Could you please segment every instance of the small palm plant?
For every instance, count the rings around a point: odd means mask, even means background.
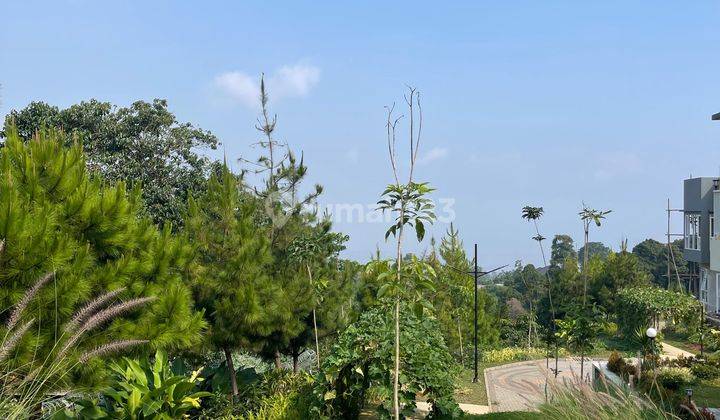
[[[584,234],[583,273],[583,306],[586,306],[587,296],[587,274],[588,254],[589,232],[590,227],[593,223],[598,227],[600,227],[606,215],[612,211],[610,210],[597,210],[589,208],[583,203],[583,209],[578,213],[583,223]]]
[[[555,324],[556,314],[552,297],[552,286],[549,274],[547,270],[547,263],[542,242],[546,238],[541,235],[539,231],[538,221],[544,213],[543,207],[529,206],[522,207],[522,218],[528,221],[532,221],[535,228],[536,235],[531,238],[538,243],[541,253],[543,264],[546,268],[545,274],[547,282],[548,296],[548,300],[550,305],[552,320],[551,325],[552,333],[547,335],[548,339],[547,341],[548,351],[546,357],[546,369],[549,369],[549,349],[551,341],[555,341],[554,352],[555,365],[554,374],[556,378],[558,374],[558,351],[557,340],[555,336]],[[547,376],[545,382],[545,392],[547,400]]]

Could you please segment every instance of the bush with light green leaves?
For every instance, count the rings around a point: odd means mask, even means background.
[[[173,374],[166,354],[158,350],[152,362],[148,359],[140,361],[124,358],[118,363],[113,363],[109,366],[114,373],[112,384],[102,391],[98,400],[83,399],[75,402],[74,407],[55,414],[55,419],[153,419],[157,420],[186,418],[191,410],[200,408],[202,398],[213,395],[208,392],[196,391],[196,387],[203,379],[199,377],[200,370],[196,371],[189,377]]]

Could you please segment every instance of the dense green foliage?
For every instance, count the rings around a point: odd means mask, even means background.
[[[200,408],[201,400],[211,395],[210,393],[196,390],[197,384],[202,381],[197,370],[189,377],[172,374],[166,353],[157,351],[153,361],[146,358],[140,361],[124,358],[121,362],[111,364],[110,368],[114,373],[110,386],[102,390],[98,401],[90,400],[82,400],[75,402],[75,409],[66,409],[55,416],[57,420],[74,418],[85,419],[141,419],[166,420],[184,418],[189,411]]]
[[[574,247],[574,240],[568,235],[555,235],[552,241],[551,250],[551,256],[550,265],[554,267],[560,266],[569,258],[577,260],[577,254]]]
[[[633,287],[620,290],[618,294],[618,323],[621,331],[627,336],[634,334],[636,330],[646,328],[651,325],[657,325],[662,319],[676,323],[681,323],[688,327],[699,325],[701,313],[701,303],[691,295],[662,289],[654,287]]]
[[[462,364],[469,363],[473,344],[474,322],[473,307],[474,303],[473,288],[473,277],[470,273],[471,265],[467,258],[462,241],[457,230],[451,225],[446,235],[442,240],[437,251],[429,256],[430,262],[437,274],[431,298],[432,305],[440,326],[442,335],[445,339],[447,346]],[[494,346],[499,341],[499,333],[490,314],[486,312],[486,307],[489,303],[489,298],[484,289],[479,289],[478,294],[478,343],[481,348],[488,348]]]
[[[270,370],[261,374],[249,375],[242,384],[240,398],[234,402],[223,393],[217,392],[210,398],[203,400],[203,407],[198,414],[198,418],[207,419],[308,419],[313,401],[312,395],[313,377],[304,372],[294,373],[287,370]]]
[[[482,361],[489,363],[507,363],[517,361],[522,361],[539,359],[545,357],[548,352],[544,349],[533,347],[506,347],[499,349],[487,350],[482,353]]]
[[[639,243],[632,249],[632,253],[637,256],[642,268],[652,276],[653,283],[663,288],[668,288],[668,249],[667,245],[652,239],[648,239]],[[670,262],[670,274],[671,284],[677,285],[677,276],[683,276],[689,272],[688,265],[684,258],[682,250],[683,240],[681,239],[671,243]]]
[[[191,264],[191,249],[184,236],[174,236],[168,227],[160,230],[148,219],[140,217],[140,192],[136,189],[127,192],[124,183],[106,184],[99,178],[88,173],[80,146],[64,147],[65,138],[57,132],[42,132],[33,140],[24,142],[10,126],[0,154],[0,238],[4,244],[0,257],[0,305],[3,309],[1,334],[16,337],[9,345],[11,369],[30,372],[50,354],[57,358],[79,358],[84,362],[72,370],[89,380],[102,370],[102,362],[94,359],[146,342],[152,347],[171,350],[185,348],[197,344],[205,324],[200,313],[194,312],[191,294],[183,281]]]
[[[109,181],[124,181],[133,186],[142,185],[144,209],[156,223],[170,222],[175,226],[181,226],[183,213],[190,195],[202,192],[211,165],[209,160],[196,153],[198,149],[218,147],[218,139],[211,133],[195,127],[188,123],[179,123],[173,113],[169,111],[165,100],[156,99],[152,103],[137,101],[129,107],[116,107],[106,102],[101,102],[93,99],[63,109],[40,102],[32,102],[25,109],[11,111],[6,117],[4,130],[0,137],[7,138],[15,125],[21,138],[28,140],[44,128],[58,128],[68,134],[64,145],[70,146],[76,141],[81,142],[85,154],[87,167]]]
[[[330,353],[323,363],[323,367],[317,378],[315,394],[321,403],[320,412],[333,418],[355,418],[366,402],[378,404],[378,410],[382,418],[389,417],[392,410],[392,393],[393,389],[392,374],[394,363],[394,322],[392,314],[387,307],[378,306],[360,315],[360,319],[349,327],[339,336]],[[433,416],[446,416],[458,413],[458,407],[453,398],[454,381],[456,368],[439,332],[437,322],[430,318],[419,318],[408,306],[404,306],[401,315],[401,401],[404,405],[403,415],[414,413],[416,394],[423,394],[433,406]],[[377,401],[367,401],[370,395],[376,396]]]
[[[587,246],[588,250],[588,258],[591,259],[594,257],[598,257],[599,259],[603,260],[607,258],[611,252],[611,249],[600,242],[589,242]],[[584,255],[585,247],[583,244],[578,251],[578,255]]]

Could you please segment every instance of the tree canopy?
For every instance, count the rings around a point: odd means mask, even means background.
[[[637,244],[632,250],[632,253],[637,255],[642,268],[651,274],[653,283],[664,288],[668,288],[668,248],[666,244],[657,241],[653,239],[647,239]],[[682,276],[689,272],[688,265],[684,258],[682,251],[682,239],[671,243],[670,266],[671,279],[675,284],[677,281],[676,275]]]
[[[33,102],[21,110],[13,110],[6,116],[4,130],[0,133],[0,137],[7,138],[10,126],[16,126],[19,137],[28,140],[42,128],[56,128],[65,131],[65,145],[69,146],[78,140],[82,145],[88,168],[112,182],[124,181],[133,186],[142,185],[144,209],[156,223],[170,222],[176,227],[181,225],[189,196],[202,192],[211,165],[210,160],[197,152],[203,149],[215,149],[219,143],[216,136],[189,123],[179,123],[165,100],[155,99],[152,103],[138,101],[127,107],[117,107],[109,103],[92,99],[63,109],[41,102]]]
[[[587,249],[588,247],[588,258],[591,259],[596,256],[603,260],[607,258],[611,251],[611,249],[600,242],[588,242]],[[583,244],[578,251],[578,255],[584,255],[585,246]]]
[[[554,267],[560,266],[565,262],[567,258],[571,258],[577,261],[577,254],[574,247],[574,240],[568,235],[561,234],[563,235],[555,235],[552,241],[551,250],[551,256],[550,265]]]

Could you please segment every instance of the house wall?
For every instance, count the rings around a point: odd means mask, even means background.
[[[695,250],[685,249],[683,253],[686,260],[708,265],[710,261],[709,217],[714,207],[714,199],[713,180],[717,178],[707,177],[684,179],[684,204],[683,208],[686,213],[700,213],[700,224],[699,228],[700,238],[700,250]]]
[[[708,300],[705,304],[706,308],[706,312],[709,314],[716,314],[720,309],[718,302],[718,275],[720,275],[720,271],[708,270],[709,275],[708,282]]]

